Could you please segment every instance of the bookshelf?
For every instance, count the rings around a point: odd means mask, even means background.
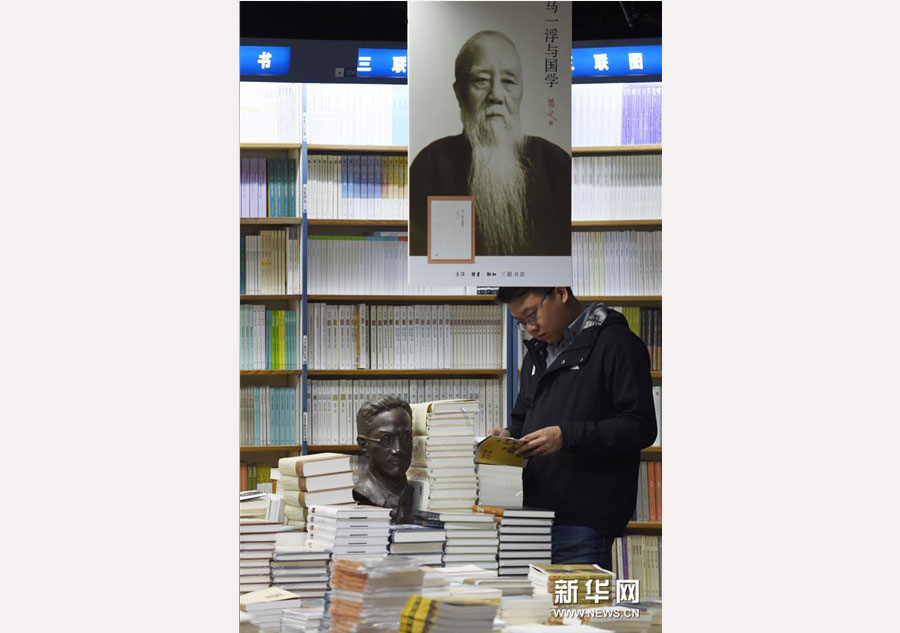
[[[240,218],[240,226],[287,226],[302,225],[302,218]]]
[[[315,116],[332,116],[321,108],[325,102],[311,96],[311,84],[297,84],[297,119],[301,121],[297,140],[250,142],[242,138],[241,156],[259,158],[292,158],[297,162],[293,179],[297,196],[291,217],[241,217],[240,222],[241,236],[250,235],[261,231],[295,229],[300,236],[301,252],[298,276],[303,280],[298,291],[257,294],[241,293],[239,301],[242,306],[263,304],[268,309],[289,309],[297,312],[297,367],[277,369],[241,369],[241,385],[261,382],[291,386],[297,390],[297,442],[288,446],[242,447],[242,453],[261,454],[283,451],[330,451],[355,452],[353,444],[307,442],[310,419],[308,380],[337,382],[341,381],[428,380],[457,382],[470,379],[495,380],[505,387],[503,417],[507,416],[518,385],[518,376],[514,369],[518,351],[515,336],[509,336],[510,319],[504,319],[502,330],[507,353],[500,369],[312,369],[306,356],[311,344],[310,304],[385,306],[392,304],[407,307],[440,304],[464,306],[486,306],[495,303],[494,295],[458,294],[400,294],[390,291],[380,294],[341,291],[351,288],[333,288],[329,282],[321,283],[311,292],[310,273],[341,261],[354,243],[321,242],[323,238],[341,240],[343,235],[357,240],[378,232],[393,234],[407,232],[408,224],[397,212],[397,206],[388,205],[364,218],[322,216],[323,206],[319,205],[316,218],[310,214],[310,208],[322,194],[310,179],[310,175],[327,176],[328,172],[311,170],[312,161],[362,155],[364,160],[376,160],[380,156],[408,162],[408,141],[401,135],[399,144],[395,100],[393,114],[377,114],[367,120],[366,139],[389,141],[392,133],[395,143],[349,143],[345,133],[340,141],[328,142],[328,120]],[[626,233],[657,234],[662,230],[662,220],[657,217],[633,217],[603,216],[602,207],[583,207],[584,213],[572,222],[573,235]],[[572,148],[573,157],[583,160],[637,161],[662,156],[662,144],[605,144],[600,143],[576,143]],[[662,294],[580,293],[575,293],[585,303],[598,301],[616,306],[661,309]],[[343,247],[338,257],[311,264],[312,239],[321,250]],[[661,449],[642,451],[642,460],[661,459]],[[314,87],[347,95],[348,85],[322,88],[323,84]],[[393,131],[389,133],[375,129],[391,119],[395,118]],[[652,371],[654,385],[661,385],[662,371]],[[317,126],[315,138],[309,138],[311,122]],[[350,208],[350,216],[360,210]]]
[[[662,532],[662,522],[640,522],[632,521],[627,524],[626,529],[626,534],[644,534],[657,535]]]

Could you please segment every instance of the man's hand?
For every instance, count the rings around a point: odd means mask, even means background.
[[[510,431],[505,428],[492,428],[487,434],[493,436],[506,437],[510,437],[511,435]]]
[[[517,455],[527,458],[538,456],[544,456],[551,455],[559,451],[562,447],[562,434],[560,426],[550,426],[531,433],[521,438],[522,444],[518,450]]]

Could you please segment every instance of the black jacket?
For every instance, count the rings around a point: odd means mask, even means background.
[[[531,220],[527,249],[517,255],[524,256],[569,256],[571,252],[571,158],[562,148],[540,137],[528,136],[524,149],[524,158],[527,166],[528,180],[527,205]],[[427,196],[469,196],[468,177],[472,160],[472,148],[465,136],[461,134],[434,141],[417,154],[410,168],[410,197],[409,252],[411,256],[427,256]],[[476,227],[475,256],[488,256],[498,254],[488,251]],[[475,205],[476,217],[479,209],[477,199]]]
[[[545,369],[546,343],[533,340],[525,342],[529,349],[522,367],[520,390],[513,410],[510,431],[517,438],[544,427],[558,425],[562,430],[563,448],[554,455],[530,458],[523,472],[524,505],[555,510],[557,523],[597,527],[607,536],[621,535],[635,508],[641,449],[652,444],[657,434],[651,382],[649,356],[645,344],[629,328],[623,314],[610,310],[603,319],[606,308],[597,304],[587,318],[583,329],[549,367]]]

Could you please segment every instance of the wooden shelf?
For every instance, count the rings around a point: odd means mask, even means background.
[[[244,446],[240,447],[240,452],[244,453],[259,452],[277,452],[281,451],[285,452],[292,451],[300,451],[301,447],[298,445],[287,445],[285,446]]]
[[[350,303],[373,302],[410,302],[414,303],[433,302],[460,303],[490,303],[495,301],[495,295],[490,295],[364,295],[308,295],[308,302],[345,302]]]
[[[599,229],[619,230],[624,229],[662,229],[662,219],[635,219],[633,220],[609,220],[587,221],[572,221],[573,230]],[[409,228],[407,220],[393,219],[395,220],[325,219],[309,219],[308,226],[344,227],[342,226],[361,227],[395,227],[405,229]],[[246,222],[242,218],[242,224],[251,222]],[[278,220],[276,217],[271,220]]]
[[[291,217],[277,218],[270,218],[240,218],[240,224],[248,226],[274,226],[297,225],[302,224],[302,218]]]
[[[343,226],[366,227],[385,227],[383,226],[407,228],[407,220],[395,219],[374,220],[370,219],[361,220],[357,219],[309,219],[307,223],[311,226],[331,226],[338,227]]]
[[[252,294],[250,295],[240,295],[240,299],[242,302],[247,301],[271,301],[275,300],[284,301],[296,300],[298,301],[302,299],[302,294],[287,294],[265,295],[258,295]]]
[[[302,374],[302,369],[292,369],[288,370],[240,370],[240,376],[290,376],[294,375],[298,376]]]
[[[408,146],[379,146],[357,145],[331,145],[309,144],[306,149],[310,152],[339,151],[371,152],[408,153]]]
[[[355,445],[308,445],[307,450],[310,452],[361,452],[359,446],[354,444]]]
[[[313,452],[359,452],[360,450],[358,445],[352,444],[354,445],[308,445],[308,451]],[[662,452],[662,447],[649,447],[641,451],[642,455],[651,457],[658,456],[661,458]]]
[[[301,149],[301,143],[298,142],[294,143],[240,143],[240,149],[271,150],[280,150]]]
[[[572,147],[572,155],[609,155],[632,154],[662,154],[662,144],[658,145],[635,145],[613,146],[594,146]]]
[[[644,230],[651,229],[662,229],[662,219],[649,219],[641,220],[637,219],[635,220],[616,220],[594,221],[573,221],[572,226],[573,230],[609,230],[632,229]]]
[[[631,532],[648,532],[657,533],[662,531],[662,522],[640,522],[630,521],[626,527],[626,531]]]
[[[308,370],[308,378],[337,378],[360,377],[424,377],[429,376],[444,377],[505,376],[506,369],[452,369],[448,370],[434,369],[415,369],[411,370],[389,369],[387,370]]]
[[[579,296],[578,298],[582,303],[601,302],[611,305],[626,304],[662,304],[662,295],[656,295],[654,296]]]

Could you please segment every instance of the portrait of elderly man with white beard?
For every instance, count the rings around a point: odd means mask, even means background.
[[[524,90],[520,58],[514,43],[499,31],[480,31],[467,40],[456,57],[453,89],[460,111],[462,134],[442,138],[429,144],[416,155],[410,168],[410,256],[427,256],[428,196],[474,196],[476,256],[569,256],[571,252],[571,159],[565,150],[541,137],[526,135],[522,130],[519,112]]]

